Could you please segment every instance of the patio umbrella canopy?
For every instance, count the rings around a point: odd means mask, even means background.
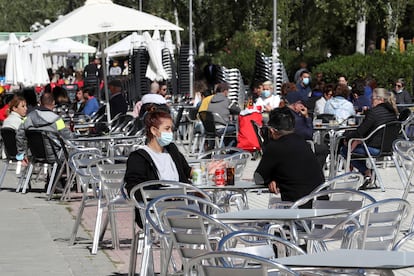
[[[55,41],[48,42],[44,47],[46,51],[45,54],[52,55],[63,55],[71,53],[75,53],[79,54],[83,53],[87,53],[91,54],[96,52],[96,47],[91,46],[72,40],[74,39],[66,38],[62,38]]]
[[[19,46],[19,41],[14,33],[10,33],[9,37],[8,46],[5,75],[5,82],[8,84],[16,85],[24,83],[24,76],[22,60],[20,51]]]
[[[108,33],[115,32],[145,30],[182,30],[181,28],[161,18],[127,7],[115,4],[109,0],[87,0],[83,6],[65,15],[45,28],[31,36],[32,40],[44,41],[67,37],[71,37],[83,35],[98,34],[97,38],[100,42],[103,63],[107,67],[104,48],[108,41]],[[110,99],[107,86],[107,70],[103,70],[104,83],[106,99]],[[108,123],[110,120],[110,115],[109,104],[107,111]]]
[[[104,50],[106,54],[108,57],[125,56],[130,55],[133,49],[137,49],[138,48],[143,44],[144,40],[143,36],[139,35],[135,32],[134,32],[123,39],[115,43],[108,47]]]

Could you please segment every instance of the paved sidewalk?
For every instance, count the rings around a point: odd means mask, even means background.
[[[121,241],[121,247],[118,251],[110,248],[110,234],[108,230],[105,236],[103,246],[99,248],[97,255],[91,255],[90,251],[96,212],[96,207],[90,207],[86,208],[78,235],[78,244],[69,247],[68,242],[80,201],[75,194],[71,202],[59,202],[58,200],[46,201],[44,192],[40,189],[44,188],[44,180],[32,183],[34,190],[26,194],[15,193],[16,178],[12,171],[9,171],[0,192],[0,275],[104,275],[127,275],[130,249],[131,233],[131,215],[122,213],[117,215],[118,228]],[[393,197],[400,197],[403,191],[395,168],[380,169],[386,185],[386,193],[379,190],[371,190],[368,192],[378,200]],[[268,193],[257,194],[252,192],[249,196],[249,203],[251,208],[267,208]],[[251,179],[258,161],[249,161],[243,175],[243,179]],[[400,270],[396,275],[414,275],[414,269]],[[403,229],[407,229],[410,221],[408,219],[404,224]],[[414,202],[412,193],[408,198],[410,202]],[[137,262],[137,272],[139,272],[140,258]],[[414,245],[410,248],[414,250]]]

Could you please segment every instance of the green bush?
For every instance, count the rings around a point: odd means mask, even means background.
[[[391,50],[386,53],[376,52],[369,55],[365,55],[357,54],[350,56],[337,57],[324,63],[320,64],[312,69],[313,72],[323,72],[325,78],[327,82],[336,82],[339,76],[343,75],[347,77],[349,83],[350,83],[359,78],[364,78],[371,77],[376,80],[378,87],[383,87],[391,90],[395,81],[399,78],[404,78],[406,82],[406,89],[411,93],[412,89],[414,72],[413,68],[414,60],[414,53],[411,45],[405,53],[400,53],[395,50]]]

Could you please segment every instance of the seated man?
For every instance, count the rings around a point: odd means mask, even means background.
[[[84,88],[83,89],[83,96],[85,100],[85,105],[83,109],[83,113],[88,116],[92,116],[95,112],[97,112],[99,108],[99,104],[98,100],[94,97],[94,88],[92,87],[86,87]]]
[[[224,131],[226,123],[228,126],[225,133],[235,133],[237,127],[233,124],[228,124],[230,121],[230,115],[238,115],[240,112],[240,107],[234,102],[230,102],[228,97],[229,89],[229,85],[226,83],[219,83],[216,87],[214,96],[209,99],[207,98],[204,100],[211,100],[208,104],[207,111],[218,114],[220,116],[215,118],[217,132],[221,135]],[[231,146],[233,142],[235,146],[234,141],[225,141],[225,146]],[[201,108],[203,105],[204,99],[199,110],[199,112],[202,111]]]
[[[264,150],[262,158],[254,174],[256,184],[265,184],[269,186],[269,191],[276,194],[280,192],[282,201],[295,201],[308,194],[325,181],[324,177],[315,155],[303,137],[294,133],[295,123],[295,119],[289,108],[285,107],[283,108],[277,108],[271,111],[268,124],[270,139]],[[306,207],[312,207],[307,205]]]
[[[110,107],[110,114],[111,118],[114,118],[117,114],[121,114],[121,115],[125,114],[128,110],[128,105],[126,100],[122,92],[122,84],[120,80],[114,79],[108,83],[108,88],[111,94],[110,97],[109,101]]]
[[[57,137],[57,135],[61,135],[63,138],[68,139],[72,137],[72,134],[66,126],[62,118],[58,115],[52,111],[55,105],[53,97],[51,93],[44,93],[39,100],[41,105],[31,112],[27,114],[27,116],[24,120],[17,131],[16,135],[16,139],[18,155],[16,157],[17,160],[23,160],[25,155],[27,155],[27,139],[25,134],[25,130],[43,130],[49,132]],[[48,146],[46,143],[46,148],[48,155],[53,156],[53,151],[50,145]],[[53,136],[50,137],[53,139]]]
[[[150,93],[146,94],[142,97],[141,101],[136,104],[136,108],[138,110],[133,112],[137,114],[141,119],[145,113],[153,106],[155,106],[164,110],[168,112],[169,112],[169,107],[167,106],[167,102],[165,98],[161,95],[159,93],[159,86],[158,82],[153,81],[155,82],[151,83],[150,89]],[[139,109],[138,107],[139,104]]]

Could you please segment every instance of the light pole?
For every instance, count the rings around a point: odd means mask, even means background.
[[[277,0],[273,0],[273,34],[272,53],[272,78],[273,87],[275,88],[277,77],[277,66],[279,54],[278,52],[277,31]]]
[[[189,87],[190,97],[193,98],[194,96],[193,86],[194,84],[193,76],[194,62],[193,41],[193,37],[192,18],[192,0],[189,0],[189,59],[188,57],[189,65]]]

